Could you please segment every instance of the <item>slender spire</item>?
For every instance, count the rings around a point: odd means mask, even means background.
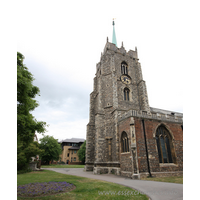
[[[115,31],[115,27],[114,24],[115,26],[114,20],[113,18],[113,24],[112,22],[113,28],[113,32],[112,43],[116,45],[117,48],[117,43]]]

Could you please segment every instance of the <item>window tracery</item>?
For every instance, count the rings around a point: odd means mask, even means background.
[[[162,163],[173,163],[173,158],[171,150],[171,146],[173,146],[169,143],[171,143],[171,139],[170,135],[168,131],[165,127],[161,125],[162,126],[159,126],[156,132],[156,141],[158,153],[159,158],[159,162]]]
[[[124,99],[125,101],[129,101],[130,98],[129,97],[130,90],[127,88],[125,88],[124,91]]]
[[[121,138],[121,151],[124,152],[129,152],[129,142],[128,137],[126,132],[123,132]]]
[[[128,76],[128,67],[127,63],[123,61],[121,64],[121,73],[123,74],[127,74]]]

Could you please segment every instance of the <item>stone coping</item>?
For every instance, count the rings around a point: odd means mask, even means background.
[[[130,117],[135,117],[149,119],[160,120],[168,122],[183,123],[183,115],[174,113],[170,114],[160,113],[162,112],[157,113],[153,112],[149,112],[140,110],[141,111],[135,110],[130,110],[126,112],[122,115],[118,117],[118,122],[122,121],[123,120]]]

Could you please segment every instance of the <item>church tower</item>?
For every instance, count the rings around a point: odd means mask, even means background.
[[[137,49],[126,51],[122,43],[120,48],[117,47],[117,43],[115,31],[115,24],[113,20],[113,36],[112,43],[108,41],[108,38],[99,62],[96,66],[96,73],[94,79],[93,91],[90,95],[90,115],[89,122],[87,126],[86,147],[86,171],[92,171],[96,174],[103,173],[113,173],[119,175],[124,175],[130,177],[138,177],[139,172],[150,172],[151,168],[157,170],[159,166],[159,162],[163,162],[164,158],[159,157],[164,151],[161,147],[157,146],[154,128],[162,126],[159,130],[168,130],[169,139],[166,148],[171,148],[170,153],[170,158],[164,160],[168,162],[177,162],[173,141],[173,137],[166,123],[161,124],[161,120],[174,123],[179,124],[177,129],[181,134],[182,115],[177,113],[176,114],[166,111],[149,107],[146,84],[143,79],[141,67],[139,62]],[[145,129],[149,123],[149,130]],[[148,147],[149,143],[154,144]],[[154,158],[151,165],[151,158]]]
[[[107,41],[99,62],[96,66],[96,75],[94,79],[94,89],[90,96],[90,120],[87,126],[87,142],[86,165],[88,170],[92,170],[93,166],[114,166],[119,167],[119,138],[117,124],[117,118],[126,112],[133,109],[138,111],[141,110],[148,112],[150,111],[145,81],[143,79],[141,68],[138,57],[137,48],[133,51],[133,50],[126,51],[122,43],[121,47],[117,48],[117,43],[114,26],[114,20],[113,23],[113,43],[110,43],[107,37]]]

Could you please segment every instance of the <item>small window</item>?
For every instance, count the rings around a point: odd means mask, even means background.
[[[126,133],[127,132],[123,132],[121,138],[121,151],[124,152],[129,152],[129,142],[128,137]]]
[[[76,150],[74,150],[74,154],[76,154]]]
[[[69,153],[68,152],[67,157],[69,157]]]
[[[127,63],[123,61],[121,64],[121,74],[128,74],[128,67]]]
[[[125,88],[124,91],[124,99],[125,101],[129,101],[129,94],[130,92],[128,88]]]
[[[74,157],[74,161],[76,161],[76,157]]]

